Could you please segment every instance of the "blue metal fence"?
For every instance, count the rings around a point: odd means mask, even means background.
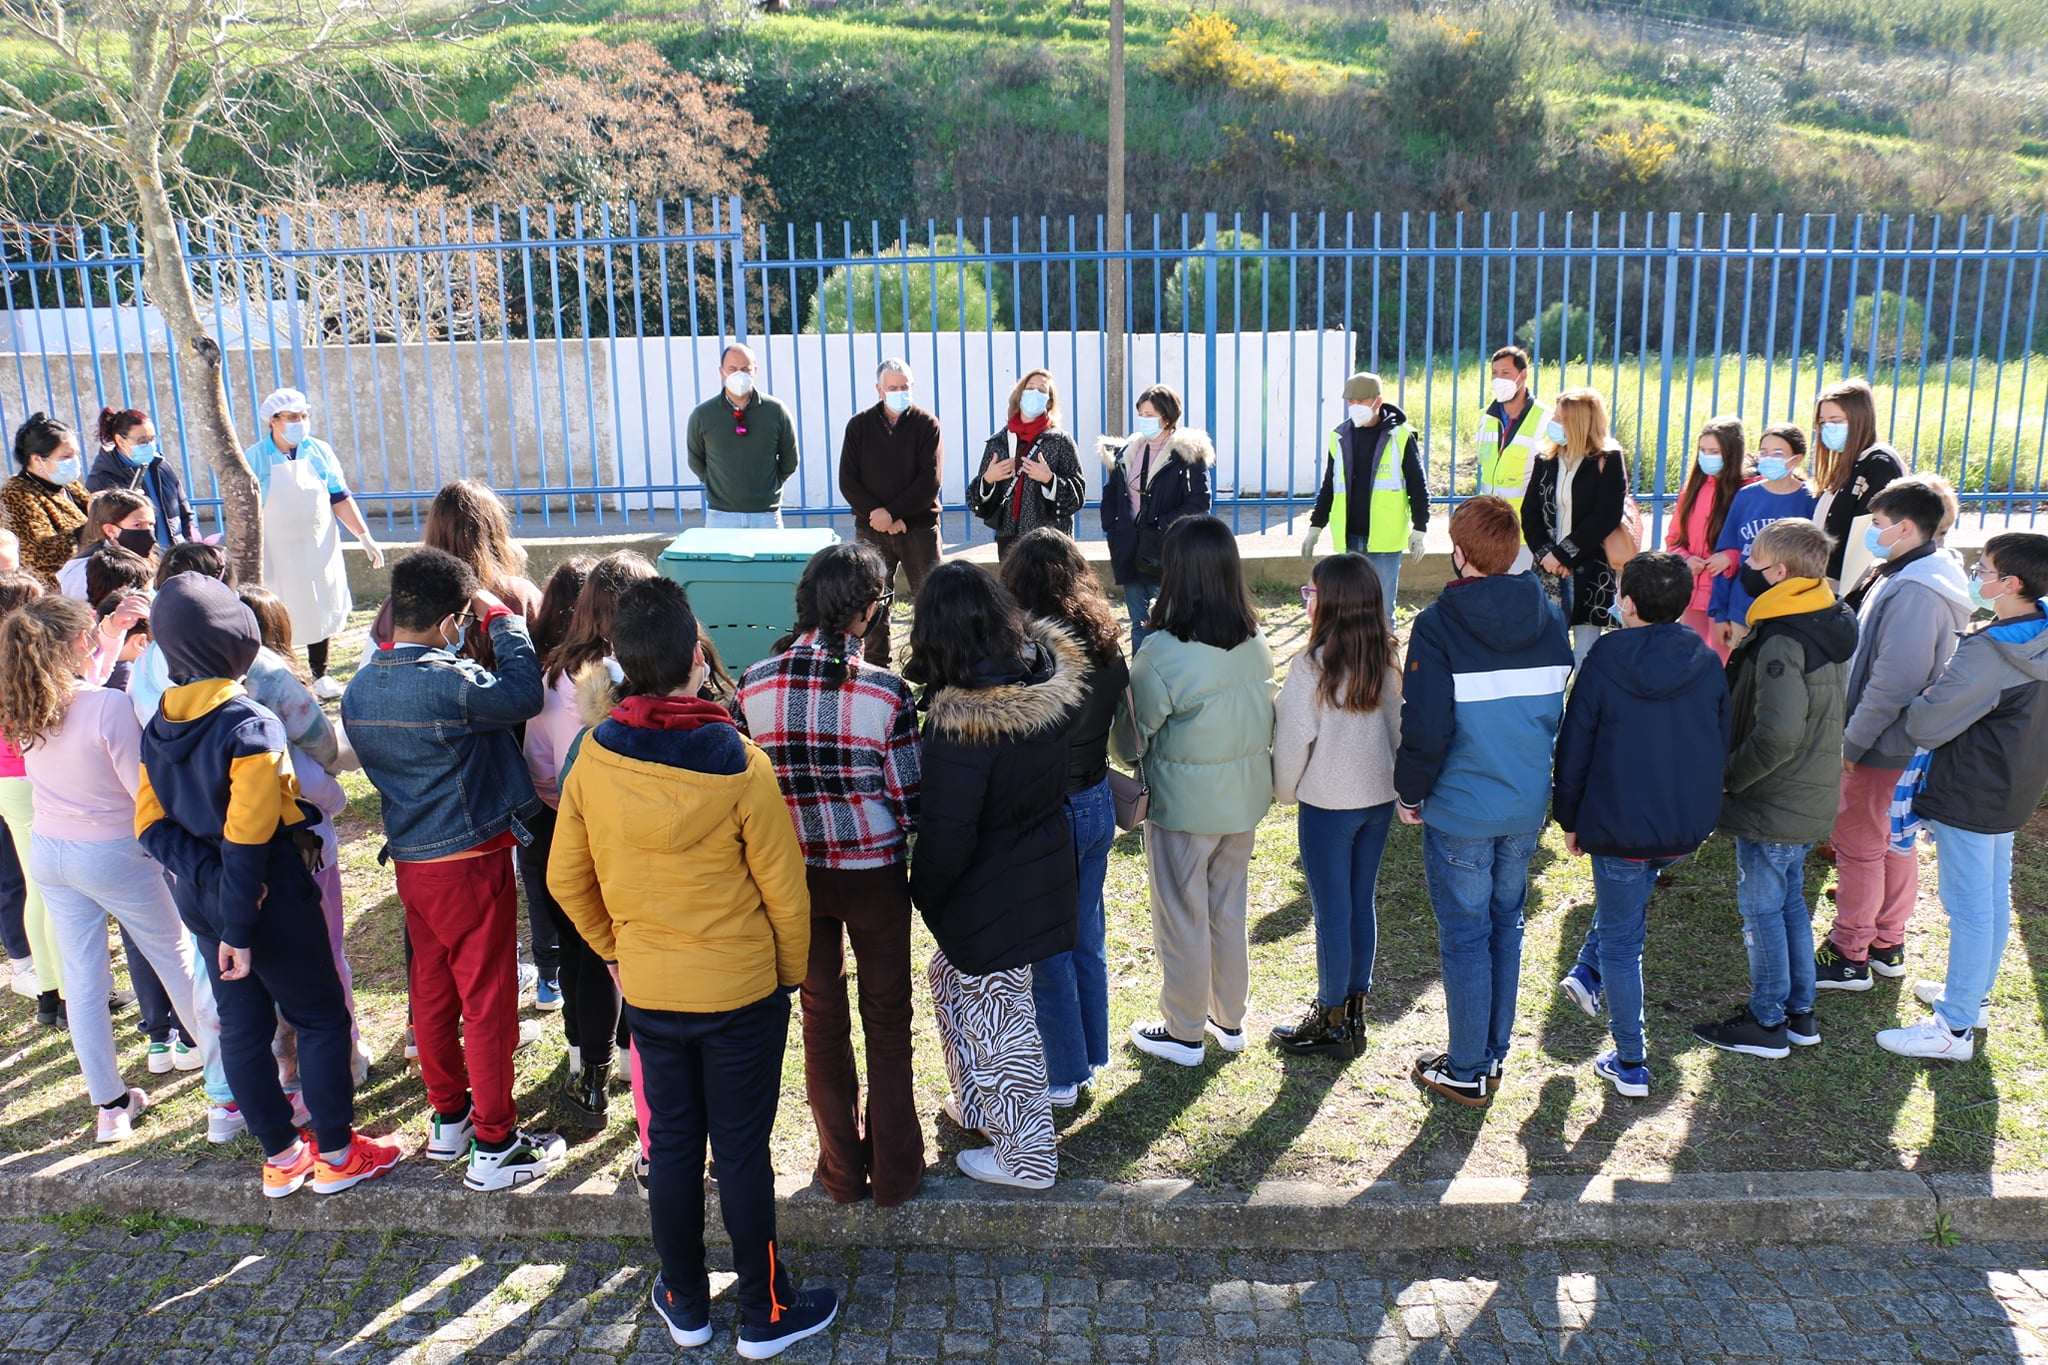
[[[514,500],[524,527],[615,527],[634,509],[672,518],[695,503],[680,430],[690,409],[716,392],[715,347],[731,336],[763,347],[763,386],[798,410],[807,464],[784,509],[798,520],[843,514],[831,473],[842,422],[872,400],[872,359],[901,352],[919,360],[919,397],[946,426],[953,514],[1014,374],[1043,363],[1085,397],[1066,417],[1083,439],[1108,428],[1100,378],[1108,357],[1106,275],[1121,271],[1129,307],[1126,365],[1131,384],[1174,383],[1222,453],[1224,508],[1242,530],[1267,528],[1311,501],[1322,432],[1341,415],[1336,382],[1352,366],[1376,370],[1421,431],[1436,499],[1468,495],[1491,349],[1518,340],[1535,356],[1539,391],[1585,383],[1607,396],[1641,496],[1660,521],[1681,483],[1698,425],[1716,414],[1809,424],[1815,393],[1838,378],[1863,374],[1879,389],[1881,429],[1915,467],[1944,473],[1978,516],[2036,517],[2048,444],[2048,218],[1736,218],[1670,214],[1182,215],[1131,220],[1123,251],[1109,252],[1101,219],[777,226],[748,222],[728,203],[393,215],[284,215],[186,228],[193,278],[216,336],[231,353],[231,404],[254,440],[253,399],[279,383],[307,389],[363,500],[390,530],[408,532],[445,479],[481,477]],[[8,334],[0,339],[0,422],[39,406],[88,423],[101,403],[151,408],[203,504],[218,490],[184,447],[180,371],[147,307],[135,228],[14,226],[0,230]]]

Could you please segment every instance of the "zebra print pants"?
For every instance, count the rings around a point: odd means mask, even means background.
[[[1043,1054],[1031,989],[1031,968],[1023,967],[978,976],[961,973],[940,950],[935,952],[927,972],[948,1077],[966,1127],[985,1132],[1003,1169],[1015,1177],[1052,1179],[1057,1175],[1057,1151]]]

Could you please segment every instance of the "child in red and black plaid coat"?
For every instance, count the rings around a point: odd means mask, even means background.
[[[898,1205],[918,1191],[924,1168],[922,1132],[912,1093],[910,916],[905,845],[915,820],[919,781],[918,721],[911,689],[895,673],[861,661],[861,640],[879,616],[885,622],[893,596],[882,556],[866,544],[835,544],[813,555],[797,587],[797,629],[776,654],[745,670],[737,701],[743,727],[772,760],[804,851],[813,911],[810,957],[801,995],[807,1092],[819,1139],[818,1181],[836,1202],[854,1202],[871,1190],[877,1205]],[[843,949],[849,939],[855,955],[868,1064],[868,1094],[864,1123],[852,1046]]]

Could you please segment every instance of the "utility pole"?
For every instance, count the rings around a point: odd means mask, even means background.
[[[1105,261],[1107,299],[1106,433],[1113,436],[1126,434],[1127,410],[1125,264],[1120,255],[1125,249],[1125,77],[1124,0],[1111,0],[1108,134],[1107,139],[1107,206],[1109,259]]]

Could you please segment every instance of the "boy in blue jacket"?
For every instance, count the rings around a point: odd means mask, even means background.
[[[1546,818],[1552,755],[1573,658],[1564,618],[1531,574],[1511,572],[1522,544],[1519,517],[1504,499],[1483,495],[1460,505],[1450,520],[1455,578],[1414,623],[1407,656],[1395,780],[1401,821],[1424,826],[1425,871],[1439,932],[1449,1036],[1449,1051],[1418,1059],[1412,1073],[1419,1084],[1462,1105],[1485,1106],[1497,1088],[1514,1023],[1530,859]]]
[[[1596,893],[1595,919],[1576,962],[1559,987],[1583,1012],[1596,1017],[1605,1003],[1615,1046],[1596,1059],[1593,1069],[1623,1096],[1646,1097],[1651,1086],[1645,1051],[1642,962],[1648,896],[1662,872],[1694,851],[1718,826],[1731,720],[1730,699],[1720,661],[1693,630],[1679,623],[1695,581],[1682,555],[1656,551],[1633,557],[1622,572],[1617,607],[1626,630],[1603,635],[1584,662],[1566,709],[1556,751],[1552,807],[1572,856],[1591,855]]]
[[[136,819],[137,839],[173,877],[172,891],[182,920],[196,936],[217,1003],[226,1079],[253,1135],[266,1149],[261,1186],[266,1197],[287,1197],[311,1180],[317,1193],[334,1194],[387,1173],[402,1155],[396,1143],[372,1140],[353,1130],[353,1032],[311,865],[322,845],[313,828],[318,813],[301,801],[282,726],[273,713],[249,698],[240,682],[254,664],[261,642],[254,614],[225,583],[204,574],[181,574],[167,581],[151,606],[153,633],[173,683],[143,733]],[[281,1087],[271,1045],[279,1016],[297,1031],[302,1092],[315,1142],[305,1142]]]

